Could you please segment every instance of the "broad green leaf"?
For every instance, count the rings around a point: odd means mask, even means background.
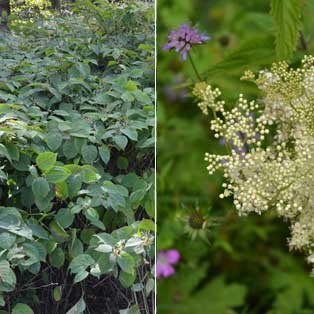
[[[146,194],[146,190],[140,189],[141,190],[137,190],[131,193],[130,198],[131,203],[138,206],[141,201],[142,201]]]
[[[43,152],[45,153],[41,153],[37,156],[36,161],[37,166],[43,171],[47,171],[53,167],[55,165],[57,157],[57,154],[50,152]]]
[[[155,229],[155,223],[151,220],[147,219],[143,219],[143,221],[142,219],[138,225],[138,228],[142,230],[154,231]]]
[[[58,286],[54,288],[53,293],[53,297],[56,302],[59,302],[61,300],[62,294],[62,286]]]
[[[70,170],[66,169],[68,168],[57,166],[55,166],[49,170],[46,174],[47,175],[46,177],[49,183],[59,183],[65,181],[71,174]]]
[[[81,174],[76,174],[70,176],[67,181],[68,183],[68,189],[69,197],[72,198],[78,195],[79,192],[82,186],[82,181]]]
[[[83,248],[84,250],[82,242],[78,239],[75,239],[73,244],[71,248],[69,249],[69,253],[72,258],[74,258],[83,253]]]
[[[50,224],[49,226],[52,234],[57,241],[61,243],[65,241],[69,238],[69,235],[57,221],[53,220]]]
[[[93,145],[84,145],[81,150],[82,156],[86,163],[91,163],[95,161],[98,155],[98,153],[97,148]]]
[[[85,165],[81,167],[82,181],[85,183],[93,183],[97,181],[97,176],[95,168],[89,165]]]
[[[135,272],[131,273],[128,273],[122,270],[119,275],[119,280],[121,283],[123,287],[128,288],[132,286],[136,278],[136,274]]]
[[[16,215],[12,214],[2,214],[4,215],[0,215],[0,229],[2,229],[19,236],[26,238],[30,240],[33,240],[32,236],[32,232],[30,228],[19,218]]]
[[[16,282],[16,278],[15,274],[11,268],[10,269],[10,265],[7,261],[3,260],[1,261],[0,262],[0,282],[3,282],[11,286],[15,286]]]
[[[122,135],[117,135],[119,136],[115,136],[114,135],[113,140],[116,144],[120,150],[124,150],[126,148],[128,141],[126,137]]]
[[[72,224],[74,220],[74,216],[69,208],[62,208],[60,209],[59,209],[55,217],[56,220],[59,224],[61,226],[64,228],[67,228],[72,225]]]
[[[273,18],[276,31],[276,51],[278,59],[283,60],[290,59],[293,53],[296,48],[297,44],[300,34],[299,35],[301,24],[301,16],[302,4],[300,0],[271,0],[271,14]]]
[[[147,281],[147,282],[145,286],[145,292],[147,297],[148,297],[155,287],[155,280],[153,278],[149,278]]]
[[[99,147],[98,150],[101,158],[104,163],[107,164],[110,159],[110,150],[107,145],[103,145]]]
[[[8,159],[9,161],[13,161],[11,159],[11,157],[6,147],[2,144],[0,144],[0,157],[4,157]]]
[[[130,138],[131,140],[136,141],[138,140],[138,134],[136,130],[130,127],[122,129],[121,128],[121,132]]]
[[[61,146],[62,142],[62,135],[58,132],[55,130],[54,130],[49,133],[48,132],[47,140],[47,144],[49,148],[53,151],[55,151]]]
[[[0,248],[5,249],[9,249],[13,244],[16,240],[16,236],[13,234],[6,232],[1,232],[0,235]]]
[[[77,154],[78,153],[73,141],[67,140],[63,145],[62,150],[63,148],[63,152],[67,159],[73,159]]]
[[[4,103],[0,103],[0,114],[4,114],[9,113],[11,109],[10,105]]]
[[[116,244],[117,240],[111,235],[107,233],[101,233],[93,235],[100,241],[100,243],[108,245],[111,247],[112,247]]]
[[[188,300],[184,305],[193,313],[200,313],[203,311],[207,304],[211,304],[211,313],[216,314],[230,312],[233,307],[238,307],[244,304],[246,292],[246,287],[242,285],[236,283],[232,284],[225,284],[223,277],[217,277],[195,293],[193,297]]]
[[[52,206],[51,198],[49,194],[48,195],[48,196],[44,198],[35,198],[35,203],[38,208],[42,211],[47,212],[51,210]]]
[[[35,198],[43,199],[44,198],[48,195],[50,188],[48,183],[46,179],[42,177],[40,177],[35,179],[34,180],[32,186],[32,190],[34,194]]]
[[[113,247],[111,245],[105,244],[101,244],[94,249],[98,252],[104,253],[108,253],[112,252]]]
[[[27,305],[22,303],[18,303],[13,307],[12,314],[34,314],[33,310]]]
[[[56,193],[56,197],[57,197],[64,200],[68,198],[69,196],[69,192],[68,183],[67,185],[66,181],[61,181],[63,182],[56,183],[55,188]]]
[[[133,257],[129,254],[125,252],[122,252],[118,257],[117,262],[118,260],[118,265],[120,266],[122,270],[129,274],[132,274],[135,270],[135,261]]]
[[[111,272],[112,272],[113,269],[115,265],[114,266],[114,261],[111,260],[109,254],[101,254],[99,258],[97,260],[97,264],[99,267],[102,274],[107,274]]]
[[[134,305],[133,305],[130,307],[126,309],[121,310],[120,309],[119,314],[139,314],[141,313],[138,305],[136,304]]]
[[[126,85],[125,87],[127,91],[135,91],[137,90],[137,86],[135,82],[131,80],[129,80]]]
[[[84,280],[84,279],[88,277],[89,274],[90,273],[84,270],[80,270],[75,276],[74,279],[74,283],[77,283]]]
[[[58,248],[55,249],[50,256],[50,262],[52,266],[59,269],[63,266],[65,259],[65,255],[63,251],[63,249],[58,247]]]
[[[69,270],[70,269],[72,273],[77,273],[81,271],[82,270],[84,270],[95,263],[94,259],[89,255],[87,254],[80,254],[72,260],[69,266]]]
[[[84,300],[82,296],[81,298],[71,309],[66,312],[66,314],[83,314],[86,308],[86,305]]]
[[[7,149],[10,156],[12,160],[17,161],[19,160],[20,154],[19,149],[16,145],[12,143],[8,143],[6,146]]]

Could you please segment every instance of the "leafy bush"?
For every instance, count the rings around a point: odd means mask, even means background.
[[[107,29],[108,23],[119,7],[107,4],[105,8],[89,4],[96,12],[86,12],[77,8],[74,14],[39,19],[35,23],[14,21],[11,26],[12,32],[0,38],[0,202],[0,304],[6,314],[13,307],[13,313],[83,313],[87,306],[90,313],[99,313],[99,307],[91,305],[99,298],[102,310],[106,303],[105,296],[91,296],[92,285],[100,285],[105,275],[118,278],[124,288],[132,287],[135,298],[131,297],[125,307],[132,304],[132,299],[149,311],[146,298],[152,291],[153,277],[151,273],[153,265],[154,195],[154,111],[153,66],[154,62],[153,43],[152,6],[130,3],[120,14],[114,33]],[[127,26],[134,15],[138,18],[132,22],[141,27],[131,29]],[[99,12],[104,13],[101,17],[103,22],[101,30],[99,26]]]

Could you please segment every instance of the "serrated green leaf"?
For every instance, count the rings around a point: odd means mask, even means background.
[[[278,59],[282,60],[286,60],[291,58],[292,54],[296,48],[297,43],[299,38],[299,34],[301,25],[301,18],[302,4],[300,0],[271,0],[271,14],[273,18],[276,31],[276,52]]]
[[[239,81],[239,77],[242,76],[243,72],[248,69],[253,70],[261,66],[268,65],[275,61],[274,50],[274,38],[271,36],[257,36],[252,39],[246,41],[241,44],[241,46],[231,52],[220,62],[210,67],[206,74],[211,80],[215,80],[222,76],[226,76],[230,77],[237,76],[236,80]]]

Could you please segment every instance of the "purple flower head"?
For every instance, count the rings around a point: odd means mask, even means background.
[[[182,60],[185,61],[188,53],[192,46],[197,44],[201,44],[205,41],[209,40],[211,38],[204,34],[200,34],[196,28],[192,29],[186,24],[182,24],[178,30],[171,31],[168,35],[168,42],[163,46],[163,50],[169,50],[174,49],[181,54]]]
[[[157,278],[164,277],[166,278],[171,276],[175,274],[175,270],[173,266],[174,265],[178,263],[180,259],[180,253],[175,249],[171,249],[166,251],[161,251],[158,253],[156,266],[157,268]]]

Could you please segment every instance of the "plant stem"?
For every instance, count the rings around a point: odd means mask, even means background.
[[[308,49],[306,40],[303,32],[301,30],[300,35],[300,39],[301,45],[303,50],[307,51]]]
[[[200,82],[202,81],[202,79],[196,67],[192,57],[190,53],[188,53],[188,57],[195,73],[197,77]]]

